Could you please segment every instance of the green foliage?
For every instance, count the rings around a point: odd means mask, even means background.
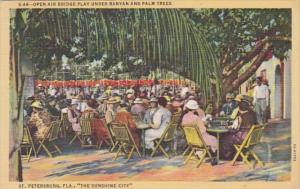
[[[230,64],[247,54],[256,44],[256,42],[262,39],[266,36],[280,36],[291,37],[291,9],[198,9],[194,10],[188,10],[186,13],[194,22],[212,46],[219,59],[223,59],[225,54],[229,54],[227,62]],[[277,58],[283,59],[286,51],[291,48],[290,43],[282,41],[272,41],[273,49],[273,53]]]
[[[205,98],[209,98],[215,93],[217,97],[221,96],[219,76],[220,72],[213,49],[206,41],[206,39],[190,20],[180,10],[174,9],[128,9],[124,10],[76,9],[67,9],[53,10],[46,9],[42,12],[37,10],[29,10],[29,16],[27,13],[28,9],[24,10],[20,9],[19,12],[26,21],[25,26],[29,26],[25,39],[22,43],[23,51],[27,53],[37,64],[38,69],[42,71],[48,70],[52,71],[54,67],[59,67],[58,62],[51,59],[54,55],[59,58],[64,54],[77,64],[83,64],[91,62],[95,59],[99,60],[105,53],[108,56],[102,68],[108,70],[122,61],[124,65],[123,71],[130,70],[136,73],[138,65],[134,65],[130,58],[140,59],[146,64],[142,67],[149,70],[154,70],[158,68],[171,70],[193,80],[200,86]],[[81,38],[80,42],[76,42],[75,38]],[[72,47],[76,47],[76,51],[71,52]],[[22,31],[23,26],[17,31]],[[17,25],[22,22],[16,22]],[[210,83],[214,80],[214,84]],[[27,23],[29,17],[30,21]]]

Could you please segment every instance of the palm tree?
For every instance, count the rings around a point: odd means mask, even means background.
[[[41,10],[20,9],[16,10],[12,10],[11,39],[11,57],[10,64],[11,78],[10,76],[11,86],[11,120],[17,120],[17,124],[11,122],[10,128],[14,128],[12,137],[14,138],[11,151],[11,162],[14,162],[18,156],[16,155],[18,147],[22,125],[21,114],[22,116],[22,98],[18,98],[18,94],[22,94],[22,81],[20,65],[20,61],[18,58],[19,51],[23,51],[29,55],[41,68],[49,66],[51,57],[54,53],[58,57],[63,54],[67,54],[71,56],[70,49],[74,42],[74,38],[82,39],[80,43],[85,54],[86,59],[91,59],[102,54],[108,54],[108,60],[118,60],[114,62],[122,61],[131,56],[141,58],[146,62],[146,67],[154,70],[157,68],[170,70],[194,81],[200,87],[204,98],[208,100],[214,95],[218,104],[221,96],[220,77],[220,71],[213,50],[191,20],[186,17],[183,12],[177,9],[121,9],[115,10],[91,9],[43,9]],[[21,180],[16,175],[11,177],[12,180]],[[109,68],[113,63],[107,65]],[[11,170],[17,170],[12,167]]]

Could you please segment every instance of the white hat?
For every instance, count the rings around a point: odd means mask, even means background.
[[[72,105],[78,105],[78,100],[76,99],[72,99],[71,104]]]
[[[186,104],[185,106],[189,109],[194,110],[199,108],[199,107],[198,103],[194,100],[189,100]]]
[[[96,84],[96,87],[99,87],[100,85],[101,84]]]
[[[135,104],[142,104],[144,102],[140,99],[142,98],[136,98],[134,101]]]

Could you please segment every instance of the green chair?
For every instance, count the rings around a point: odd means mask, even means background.
[[[114,133],[116,142],[115,144],[118,148],[117,152],[114,159],[116,160],[119,156],[119,155],[123,150],[123,152],[127,158],[126,162],[128,162],[132,156],[134,151],[136,151],[139,157],[141,157],[141,154],[128,127],[126,126],[128,125],[117,123],[112,123],[111,126]]]

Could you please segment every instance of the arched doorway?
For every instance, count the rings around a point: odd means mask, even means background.
[[[282,118],[283,113],[282,108],[282,92],[283,86],[282,77],[281,73],[282,73],[280,65],[277,65],[275,71],[275,82],[274,99],[274,117],[277,118]]]

